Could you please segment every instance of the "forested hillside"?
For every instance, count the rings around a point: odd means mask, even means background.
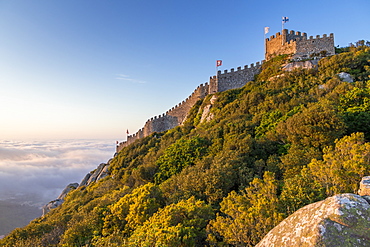
[[[321,59],[317,69],[296,69],[290,72],[282,71],[282,66],[290,61],[288,55],[279,56],[263,64],[263,70],[255,79],[241,88],[209,96],[194,106],[184,125],[162,133],[155,133],[125,148],[112,159],[109,170],[110,175],[96,183],[75,190],[69,193],[64,204],[48,213],[45,217],[34,220],[25,228],[17,229],[0,242],[0,246],[254,246],[271,229],[285,218],[301,207],[338,193],[358,191],[358,183],[364,175],[370,175],[370,82],[370,44],[361,41],[350,47],[338,49],[339,54]],[[345,82],[337,75],[341,72],[348,72],[355,82]]]

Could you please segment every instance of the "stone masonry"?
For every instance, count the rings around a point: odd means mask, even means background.
[[[218,71],[217,76],[210,77],[209,83],[202,84],[196,88],[192,94],[186,99],[177,105],[161,115],[153,117],[146,122],[143,128],[139,130],[134,134],[127,137],[127,141],[124,141],[118,144],[116,150],[117,153],[125,147],[131,144],[137,140],[145,137],[155,132],[162,132],[173,128],[182,124],[186,118],[190,110],[198,100],[205,98],[207,95],[225,91],[231,89],[243,87],[248,82],[254,80],[254,76],[260,72],[262,63],[257,62],[256,65],[252,64],[249,66],[239,67],[236,69],[224,70],[224,72]],[[306,33],[290,31],[284,29],[281,34],[280,32],[265,40],[266,50],[265,59],[267,60],[277,55],[286,54],[293,54],[292,58],[296,60],[304,59],[326,50],[326,55],[335,55],[334,42],[334,35],[330,34],[328,37],[325,33],[322,38],[319,35],[314,39],[311,35],[308,39]]]
[[[134,134],[127,137],[127,141],[122,142],[117,145],[116,151],[117,153],[125,147],[131,144],[137,140],[150,135],[155,132],[162,132],[173,128],[182,124],[186,118],[190,110],[199,99],[204,99],[207,95],[228,90],[242,87],[249,81],[253,80],[255,75],[260,72],[261,63],[257,62],[255,66],[254,64],[244,66],[244,68],[238,67],[237,70],[231,69],[230,71],[224,70],[224,72],[218,71],[217,78],[215,76],[211,77],[209,83],[202,84],[196,88],[192,94],[186,99],[177,105],[161,115],[153,117],[146,122],[143,128],[138,131]]]
[[[277,55],[286,54],[291,54],[294,56],[292,58],[297,60],[309,58],[312,55],[318,54],[325,51],[327,55],[335,55],[334,40],[334,35],[332,32],[328,37],[325,33],[321,38],[318,34],[315,39],[311,35],[308,39],[306,33],[296,32],[292,30],[288,32],[288,29],[283,29],[282,34],[279,32],[275,34],[265,40],[266,51],[265,55],[265,59],[268,60]]]

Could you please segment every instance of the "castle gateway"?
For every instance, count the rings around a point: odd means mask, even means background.
[[[228,90],[242,87],[248,82],[254,79],[254,76],[260,72],[262,63],[258,62],[255,64],[247,65],[243,67],[238,67],[235,71],[234,67],[230,70],[218,71],[217,78],[214,76],[210,78],[209,83],[202,84],[196,88],[192,94],[186,99],[177,105],[161,115],[153,117],[146,122],[143,128],[139,130],[134,134],[127,137],[127,141],[122,142],[117,145],[116,152],[129,145],[138,139],[148,136],[155,132],[160,132],[168,130],[180,125],[185,121],[188,113],[197,101],[206,97],[207,95]],[[318,34],[315,39],[311,35],[308,39],[306,33],[290,31],[284,29],[281,34],[280,32],[273,35],[265,40],[266,50],[265,59],[268,60],[275,56],[285,54],[291,54],[293,60],[298,60],[307,59],[315,57],[335,55],[334,40],[334,35],[331,33],[328,37],[325,33],[321,38]]]

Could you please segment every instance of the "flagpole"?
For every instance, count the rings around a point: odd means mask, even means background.
[[[284,24],[289,21],[289,17],[282,17],[282,28],[281,35],[283,35],[284,28]],[[282,45],[284,45],[284,40],[282,36]]]
[[[281,33],[282,41],[282,45],[284,45],[284,40],[282,34],[283,36],[284,24],[284,17],[282,17],[282,29]]]
[[[216,60],[216,82],[215,83],[217,87],[215,92],[219,91],[218,90],[218,67],[222,65],[222,60]]]
[[[267,49],[266,34],[270,32],[269,31],[270,27],[264,27],[264,43],[265,51],[265,55],[266,57]]]
[[[218,85],[219,87],[218,82],[218,66],[219,68],[218,64],[218,60],[217,59],[216,66],[216,80],[215,84],[217,88],[216,87],[216,91],[215,94],[218,90]]]
[[[264,49],[266,55],[266,26],[264,29]]]
[[[216,62],[216,84],[214,85],[217,85],[218,88],[218,65],[217,67],[218,63],[217,65],[218,62]],[[217,90],[218,90],[218,89],[217,88]]]

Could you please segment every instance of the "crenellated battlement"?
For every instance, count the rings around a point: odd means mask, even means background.
[[[191,94],[191,95],[184,100],[160,115],[152,117],[148,120],[146,122],[143,128],[139,130],[134,134],[127,136],[127,140],[118,144],[117,147],[117,152],[139,139],[150,135],[155,132],[160,132],[168,130],[180,125],[185,121],[190,110],[198,100],[205,98],[207,95],[228,90],[230,89],[239,88],[243,86],[249,81],[253,80],[255,75],[260,71],[262,61],[255,64],[246,65],[243,67],[237,67],[237,69],[232,68],[230,71],[226,70],[224,72],[218,71],[217,78],[216,80],[216,76],[210,77],[210,81],[204,84],[200,84]]]
[[[191,95],[184,100],[168,110],[164,113],[160,115],[152,117],[148,120],[146,122],[143,128],[138,131],[134,134],[127,136],[127,141],[122,142],[118,144],[116,149],[118,153],[122,148],[123,148],[131,144],[135,141],[142,138],[146,137],[155,132],[162,132],[173,128],[182,124],[185,120],[188,113],[198,100],[205,98],[209,93],[209,83],[204,83],[206,84],[201,84],[193,91]]]
[[[287,36],[285,41],[288,42],[292,40],[297,41],[294,39],[314,39],[326,38],[331,37],[329,38],[334,38],[334,34],[332,33],[329,34],[329,37],[327,34],[323,34],[321,38],[320,34],[315,36],[317,37],[313,38],[313,36],[309,36],[309,38],[307,38],[307,33],[303,32],[302,34],[300,31],[289,30],[289,34],[287,29],[284,29],[283,34],[284,35],[281,35],[281,32],[278,32],[274,35],[272,35],[268,38],[266,38],[266,41],[272,41],[272,40],[281,38],[281,36]]]
[[[307,33],[302,33],[298,31],[284,29],[281,34],[280,31],[274,35],[270,36],[270,38],[266,38],[265,43],[266,50],[265,55],[265,59],[267,60],[277,55],[286,54],[293,54],[293,59],[298,60],[308,58],[313,54],[317,54],[322,53],[328,55],[335,55],[334,40],[334,33],[320,35],[316,35],[316,39],[312,36],[307,37]]]
[[[161,115],[155,116],[146,121],[145,125],[135,133],[127,137],[127,141],[122,142],[117,145],[117,152],[141,138],[143,138],[155,132],[162,132],[183,124],[190,110],[198,100],[205,98],[207,95],[228,90],[242,87],[248,82],[254,80],[254,76],[260,72],[262,64],[266,60],[270,59],[274,56],[284,54],[292,54],[292,58],[298,60],[308,58],[314,55],[320,54],[331,55],[335,55],[334,42],[334,33],[329,34],[317,35],[315,39],[312,35],[307,38],[307,33],[291,30],[284,29],[281,33],[279,32],[265,39],[265,60],[242,67],[232,68],[229,70],[217,71],[217,75],[210,77],[209,82],[204,84],[200,84],[186,99],[171,108]]]
[[[242,68],[241,66],[236,68],[236,70],[233,68],[229,70],[231,71],[225,70],[222,72],[218,71],[217,77],[210,78],[211,89],[212,88],[214,92],[222,92],[231,89],[239,88],[245,85],[249,81],[254,80],[254,76],[261,70],[261,66],[264,61],[254,64],[246,65]]]
[[[264,60],[260,62],[256,62],[256,65],[253,64],[255,63],[249,64],[251,65],[246,65],[242,68],[241,66],[237,67],[236,71],[235,68],[231,68],[229,72],[229,70],[227,70],[222,71],[224,72],[218,71],[218,76],[223,75],[229,74],[229,75],[236,72],[245,70],[252,69],[252,71],[255,67],[259,67],[264,61]]]

